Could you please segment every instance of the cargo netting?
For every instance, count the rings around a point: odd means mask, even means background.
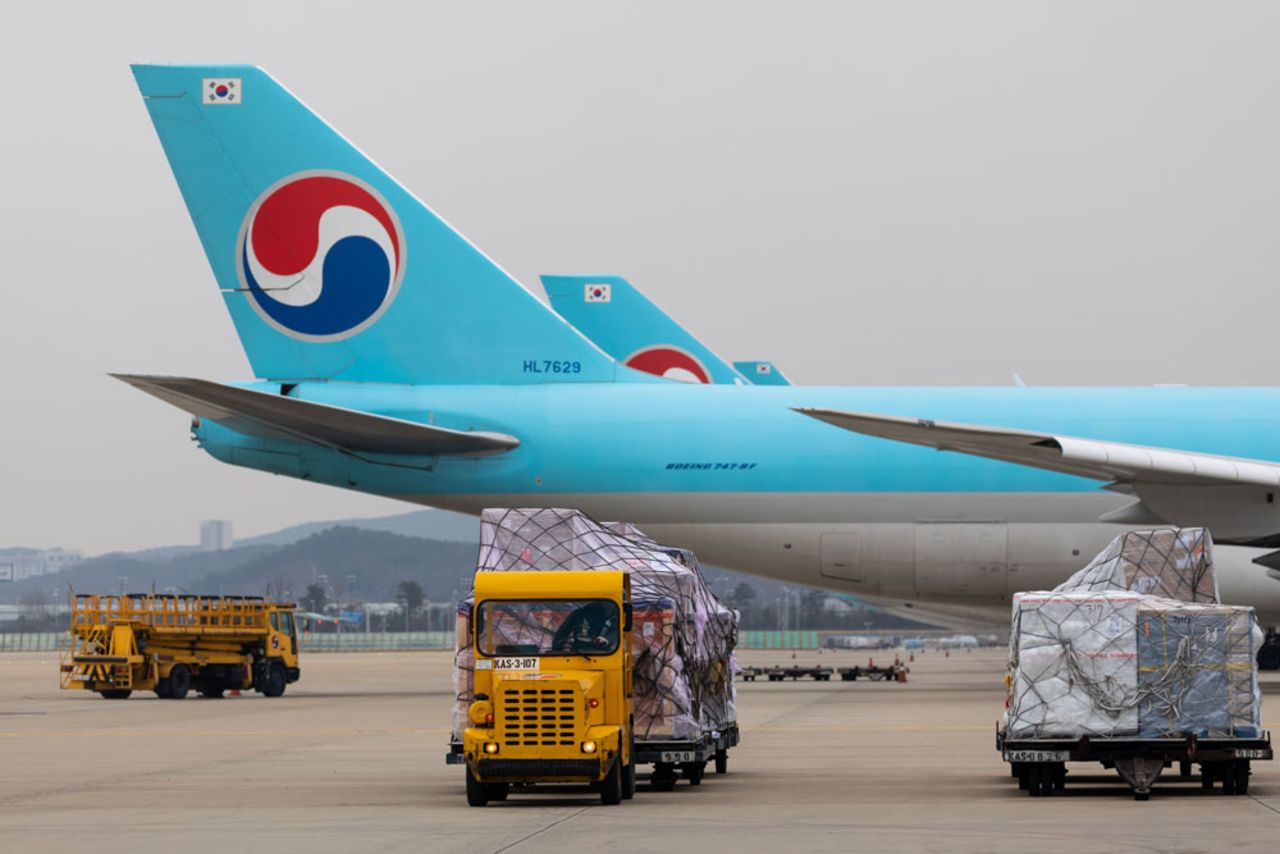
[[[1216,603],[1220,601],[1212,561],[1212,539],[1204,527],[1127,532],[1115,539],[1087,565],[1058,587],[1055,591],[1094,592],[1108,590],[1126,591],[1192,603]]]
[[[1163,530],[1122,534],[1083,570],[1053,591],[1019,593],[1014,598],[1005,732],[1014,738],[1100,737],[1257,737],[1261,719],[1255,655],[1263,637],[1251,608],[1218,604],[1212,566],[1212,543],[1204,529]]]
[[[633,609],[632,654],[635,728],[637,740],[692,740],[736,722],[733,653],[737,643],[738,614],[717,600],[701,572],[696,556],[688,550],[661,545],[629,523],[599,523],[579,511],[568,509],[495,509],[483,511],[477,571],[621,570],[630,573]],[[470,619],[472,595],[458,606],[456,626],[454,736],[460,738],[473,692],[474,676]],[[513,637],[502,642],[513,644],[528,643],[531,638]],[[542,628],[527,625],[515,631],[537,633]]]

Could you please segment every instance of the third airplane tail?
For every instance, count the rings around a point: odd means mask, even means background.
[[[768,361],[726,362],[626,280],[617,276],[586,276],[544,275],[541,281],[554,310],[615,359],[632,368],[666,378],[709,384],[791,385],[788,379]]]

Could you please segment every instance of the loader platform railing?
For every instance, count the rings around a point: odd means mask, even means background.
[[[96,594],[77,594],[72,597],[70,623],[73,634],[84,634],[96,627],[118,622],[128,622],[141,626],[171,630],[220,630],[241,631],[246,629],[266,631],[270,605],[277,605],[257,596],[222,596],[147,594],[104,595]]]

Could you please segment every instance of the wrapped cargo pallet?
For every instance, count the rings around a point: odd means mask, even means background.
[[[1016,594],[1013,607],[1006,730],[1012,738],[1111,737],[1255,737],[1260,731],[1260,697],[1254,656],[1262,637],[1251,608],[1217,605],[1209,536],[1202,528],[1128,533],[1118,538],[1083,570],[1053,591]]]
[[[738,614],[722,605],[711,592],[692,552],[658,544],[633,526],[619,523],[600,524],[578,511],[562,509],[490,509],[483,512],[477,571],[623,570],[631,574],[633,611],[632,651],[635,726],[638,739],[692,739],[707,731],[722,728],[736,720],[732,658],[737,639]],[[458,606],[454,680],[456,699],[453,718],[454,736],[460,735],[472,697],[473,667],[469,598]],[[538,631],[536,626],[523,626],[518,631]],[[518,643],[521,639],[514,637],[504,642]]]

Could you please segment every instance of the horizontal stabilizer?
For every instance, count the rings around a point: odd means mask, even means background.
[[[239,433],[271,439],[288,439],[350,452],[424,456],[489,454],[511,450],[519,445],[517,438],[501,433],[453,430],[364,412],[192,378],[113,374],[117,378],[199,418],[213,421]]]

